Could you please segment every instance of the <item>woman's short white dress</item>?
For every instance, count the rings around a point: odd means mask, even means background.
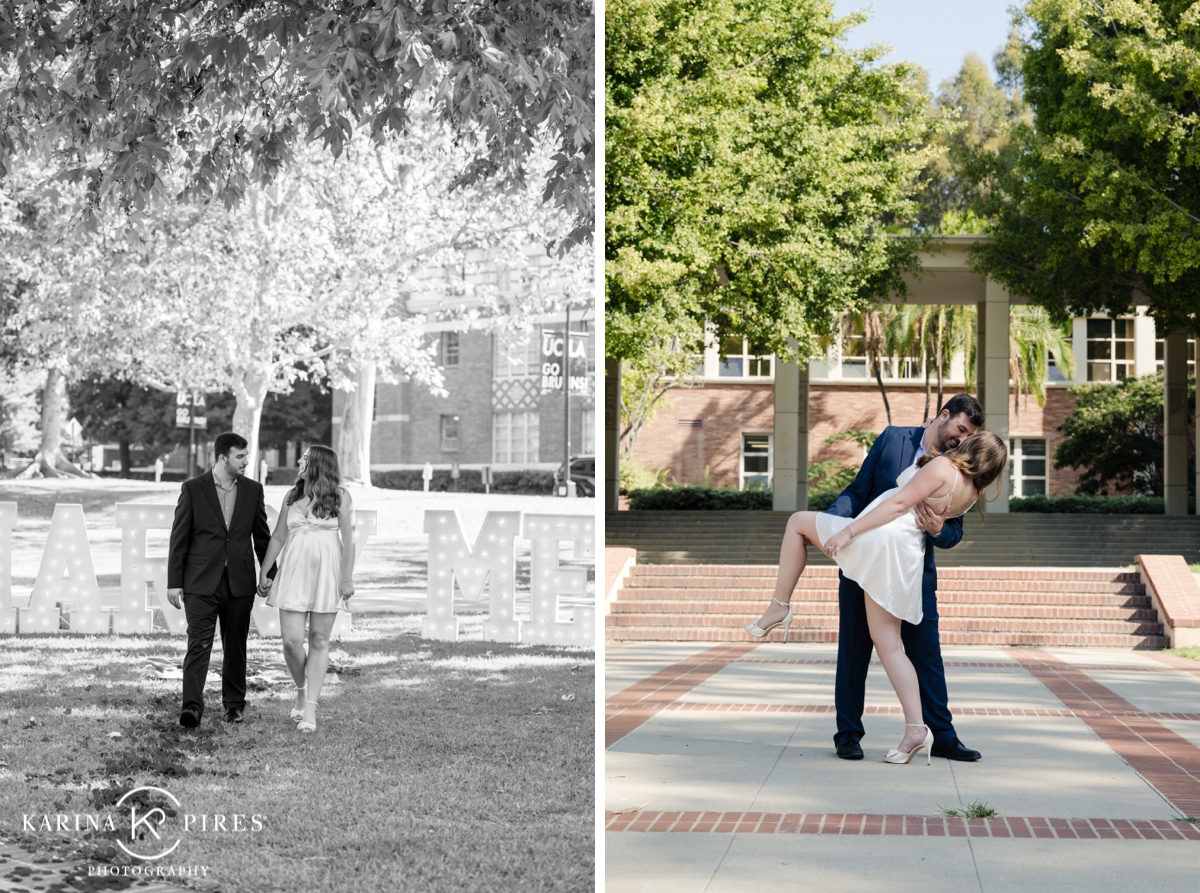
[[[278,561],[278,570],[266,603],[282,610],[323,613],[333,613],[344,607],[340,592],[342,549],[338,518],[318,518],[308,513],[312,505],[305,497],[290,506],[287,519],[288,537]]]
[[[867,595],[893,615],[912,624],[919,624],[923,618],[922,593],[926,533],[917,526],[914,509],[910,509],[897,519],[882,526],[857,535],[837,553],[835,560],[846,577],[858,583]],[[855,520],[819,512],[816,517],[816,528],[822,544]],[[917,470],[915,463],[899,475],[896,487],[882,493],[860,512],[860,517],[897,492],[911,480]]]

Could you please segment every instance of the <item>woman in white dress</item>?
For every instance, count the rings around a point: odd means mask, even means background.
[[[329,659],[329,638],[339,607],[347,610],[346,600],[354,593],[353,570],[355,555],[352,520],[353,504],[349,493],[341,486],[337,455],[328,447],[313,444],[301,456],[295,485],[286,495],[264,559],[259,588],[260,595],[268,595],[266,603],[279,609],[284,656],[296,689],[291,716],[303,733],[316,729],[316,710]],[[273,584],[265,575],[278,556],[279,565]],[[308,649],[305,653],[306,625]]]
[[[932,732],[924,725],[916,673],[902,646],[901,621],[917,624],[922,620],[922,580],[925,551],[925,533],[917,526],[913,509],[923,499],[939,514],[949,518],[965,513],[1006,468],[1007,452],[1003,441],[992,432],[979,431],[943,454],[926,455],[899,475],[896,487],[879,495],[854,520],[816,512],[793,513],[783,541],[776,590],[766,614],[746,627],[747,632],[759,639],[781,625],[785,634],[794,616],[789,601],[807,561],[806,545],[814,544],[837,562],[846,577],[859,583],[866,595],[865,608],[872,641],[906,716],[906,732],[899,746],[884,757],[889,762],[908,763],[919,750],[932,747]]]

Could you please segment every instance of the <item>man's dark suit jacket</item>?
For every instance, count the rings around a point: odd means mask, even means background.
[[[827,510],[829,514],[850,518],[856,517],[869,503],[882,493],[896,486],[898,476],[911,465],[925,430],[919,427],[887,427],[879,436],[852,484],[844,490]],[[936,592],[937,580],[933,545],[946,550],[958,544],[964,534],[962,517],[945,518],[942,529],[937,538],[926,534],[926,543],[922,591],[925,596],[931,596]]]
[[[238,480],[236,500],[230,523],[226,528],[216,485],[211,470],[184,482],[171,530],[167,572],[169,589],[182,589],[185,594],[211,595],[217,589],[223,570],[227,569],[231,593],[235,597],[252,597],[256,593],[258,578],[255,563],[256,554],[260,564],[265,555],[270,537],[265,508],[263,486],[245,476]]]

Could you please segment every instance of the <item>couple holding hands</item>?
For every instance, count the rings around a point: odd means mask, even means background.
[[[962,518],[1007,466],[1007,445],[994,433],[978,430],[985,422],[981,405],[967,393],[952,397],[933,421],[916,428],[888,427],[877,439],[854,481],[825,512],[797,512],[790,517],[783,542],[776,588],[769,608],[745,630],[758,639],[782,625],[785,636],[794,616],[789,601],[806,563],[809,543],[834,558],[840,568],[838,653],[835,688],[837,731],[834,738],[839,758],[860,760],[866,678],[873,646],[902,705],[907,729],[899,745],[884,756],[888,763],[908,763],[922,748],[932,755],[967,761],[978,760],[981,754],[964,746],[957,737],[950,712],[939,635],[933,546],[950,549],[962,539]]]
[[[296,481],[283,500],[273,534],[268,527],[262,485],[244,476],[249,462],[248,441],[233,432],[216,437],[214,466],[208,471],[183,483],[171,531],[168,558],[168,602],[185,611],[189,642],[183,668],[183,700],[179,723],[186,728],[199,727],[204,709],[203,690],[209,667],[214,630],[219,620],[223,651],[222,694],[225,721],[242,723],[246,704],[247,639],[255,593],[279,610],[284,656],[296,690],[291,715],[301,733],[315,731],[317,706],[329,658],[329,637],[338,611],[354,593],[353,502],[341,482],[337,456],[329,447],[311,445],[300,459]],[[256,557],[260,568],[257,586],[254,581]]]

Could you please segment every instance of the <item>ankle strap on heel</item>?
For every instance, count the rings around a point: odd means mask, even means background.
[[[790,602],[785,602],[778,599],[772,596],[771,600],[776,603],[786,608],[790,608]]]

